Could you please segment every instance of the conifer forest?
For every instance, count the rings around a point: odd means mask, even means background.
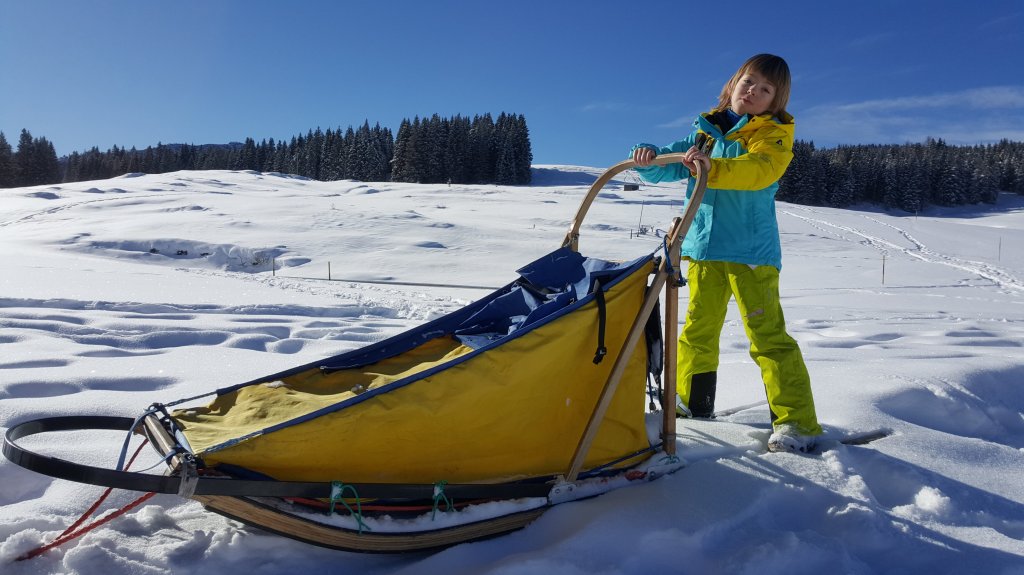
[[[40,185],[110,178],[129,173],[162,173],[183,170],[249,170],[286,173],[324,181],[348,179],[366,181],[396,181],[418,183],[458,183],[524,185],[530,182],[530,166],[533,160],[527,125],[524,116],[501,113],[495,121],[489,113],[469,119],[464,117],[442,118],[435,114],[430,118],[403,120],[396,138],[389,129],[366,122],[357,129],[313,130],[285,141],[246,139],[244,143],[214,145],[162,144],[142,150],[114,147],[104,153],[95,147],[83,153],[76,152],[58,160],[52,142],[23,130],[15,152],[0,131],[0,188]]]
[[[129,173],[161,173],[182,170],[246,170],[287,173],[324,181],[345,179],[423,183],[529,185],[533,158],[525,116],[501,112],[497,119],[485,115],[403,119],[396,135],[377,124],[371,127],[368,121],[356,129],[312,130],[284,141],[267,140],[215,145],[162,144],[142,150],[114,147],[102,153],[97,147],[58,158],[52,143],[23,129],[14,147],[0,131],[0,188],[42,185],[109,178]],[[994,144],[956,147],[936,138],[925,142],[896,145],[849,145],[818,149],[813,142],[797,141],[794,146],[794,159],[780,182],[778,200],[807,205],[845,207],[867,203],[914,213],[930,205],[949,206],[996,202],[1000,191],[1024,195],[1024,143],[1005,140]]]

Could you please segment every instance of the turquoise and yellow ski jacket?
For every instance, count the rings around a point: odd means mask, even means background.
[[[771,265],[781,270],[781,248],[775,209],[775,197],[780,179],[793,157],[794,124],[791,115],[781,119],[767,115],[742,117],[735,126],[723,134],[717,126],[708,120],[709,113],[700,115],[694,122],[694,131],[687,137],[664,147],[641,143],[633,148],[648,147],[660,154],[687,151],[693,144],[701,131],[714,139],[707,189],[694,221],[683,242],[682,255],[693,260],[722,261],[754,265]],[[675,181],[692,177],[686,167],[679,163],[666,166],[652,166],[636,170],[648,182]]]

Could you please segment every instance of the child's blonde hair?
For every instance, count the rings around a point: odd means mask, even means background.
[[[721,93],[717,109],[722,110],[730,107],[732,91],[742,76],[752,70],[763,76],[770,83],[775,87],[775,94],[767,112],[784,122],[789,122],[791,117],[786,110],[790,94],[791,78],[788,65],[783,58],[770,54],[758,54],[748,59],[737,71],[725,85]]]

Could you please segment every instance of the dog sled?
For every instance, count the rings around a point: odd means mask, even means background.
[[[325,547],[362,552],[422,551],[498,535],[524,527],[552,506],[672,473],[684,464],[675,454],[675,353],[679,248],[706,187],[706,174],[698,173],[685,214],[673,221],[661,249],[625,263],[585,256],[579,252],[579,228],[597,194],[617,174],[635,166],[629,159],[608,169],[589,189],[560,248],[518,270],[518,279],[460,310],[369,346],[196,397],[154,404],[136,418],[88,415],[53,417],[20,422],[7,430],[2,452],[10,461],[41,474],[77,482],[148,493],[175,494],[198,502],[211,511],[264,530]],[[110,470],[56,458],[24,447],[22,439],[32,435],[85,430],[121,431],[127,435],[118,465]],[[128,471],[128,442],[140,439],[154,448],[164,462],[162,474]],[[652,384],[662,405],[648,410],[644,394]],[[656,165],[680,162],[682,153],[656,157]],[[664,323],[658,301],[664,292]]]

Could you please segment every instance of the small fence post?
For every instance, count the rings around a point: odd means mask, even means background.
[[[884,252],[882,255],[882,285],[886,284],[885,283],[885,275],[886,259],[886,255]]]
[[[328,270],[328,279],[330,282],[331,278],[331,263],[330,260],[327,264]]]

